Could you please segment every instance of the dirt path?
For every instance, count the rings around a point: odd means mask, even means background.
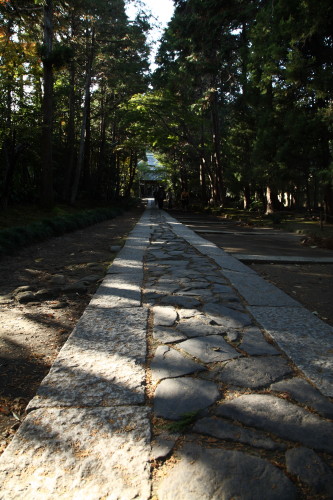
[[[115,256],[117,248],[122,245],[127,235],[134,226],[142,214],[142,209],[133,209],[115,218],[66,235],[48,240],[19,251],[12,256],[3,257],[0,261],[0,453],[4,450],[20,424],[26,405],[34,395],[41,381],[48,372],[59,351],[82,314],[103,277],[106,269]]]

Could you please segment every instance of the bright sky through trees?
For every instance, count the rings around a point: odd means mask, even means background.
[[[144,2],[150,9],[155,17],[160,21],[164,28],[171,18],[174,10],[173,0],[144,0]]]
[[[159,25],[159,27],[154,28],[151,33],[150,39],[152,42],[156,42],[160,39],[163,30],[172,17],[174,10],[174,5],[172,0],[143,0],[143,2],[151,12],[156,19],[156,21]],[[133,4],[127,5],[127,13],[130,18],[134,18],[137,10]],[[153,48],[151,56],[151,60],[152,66],[158,46],[158,45],[153,43]]]

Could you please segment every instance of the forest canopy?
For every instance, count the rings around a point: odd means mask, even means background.
[[[124,0],[9,0],[0,2],[0,17],[2,28],[0,34],[1,51],[0,68],[0,140],[1,162],[0,187],[2,207],[6,207],[10,202],[38,202],[47,207],[58,201],[73,203],[81,197],[99,200],[115,200],[131,191],[138,159],[145,155],[146,145],[133,135],[132,127],[122,106],[134,95],[147,91],[149,79],[149,49],[146,36],[150,28],[148,15],[140,11],[135,21],[128,21]]]
[[[2,206],[23,201],[37,201],[45,206],[59,200],[74,204],[79,197],[109,201],[136,193],[137,165],[145,158],[147,149],[153,151],[168,170],[167,184],[177,195],[183,188],[190,191],[192,200],[201,205],[237,205],[248,209],[259,206],[267,212],[287,208],[325,209],[327,214],[333,214],[332,109],[333,75],[333,5],[331,0],[245,0],[174,0],[175,12],[162,37],[153,74],[149,70],[149,46],[147,40],[151,19],[141,10],[135,21],[128,21],[124,0],[9,0],[0,2],[1,41],[0,80],[0,150],[1,158],[0,189]]]

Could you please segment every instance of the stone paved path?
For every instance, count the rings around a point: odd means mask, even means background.
[[[30,413],[0,460],[0,499],[46,499],[50,498],[87,499],[240,499],[333,499],[333,371],[333,329],[315,317],[298,303],[261,278],[249,268],[191,231],[164,212],[152,208],[146,210],[69,339],[29,407]]]

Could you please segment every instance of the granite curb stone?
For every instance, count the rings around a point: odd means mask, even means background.
[[[148,499],[150,495],[150,475],[149,460],[150,452],[149,409],[142,407],[122,407],[121,412],[117,409],[107,408],[67,408],[46,408],[31,412],[24,421],[13,440],[1,457],[0,468],[1,499],[5,500],[23,499],[32,500],[88,498],[94,500],[105,498]]]
[[[42,382],[35,397],[28,405],[28,409],[42,407],[67,406],[107,406],[137,404],[143,403],[145,396],[144,384],[145,380],[146,336],[146,326],[148,311],[143,308],[132,309],[130,317],[127,311],[121,308],[98,312],[87,310],[61,350],[49,373]]]
[[[332,354],[333,350],[333,328],[320,320],[309,311],[304,308],[298,307],[263,307],[253,306],[248,308],[257,321],[286,354],[319,389],[326,396],[333,397],[333,358]]]

